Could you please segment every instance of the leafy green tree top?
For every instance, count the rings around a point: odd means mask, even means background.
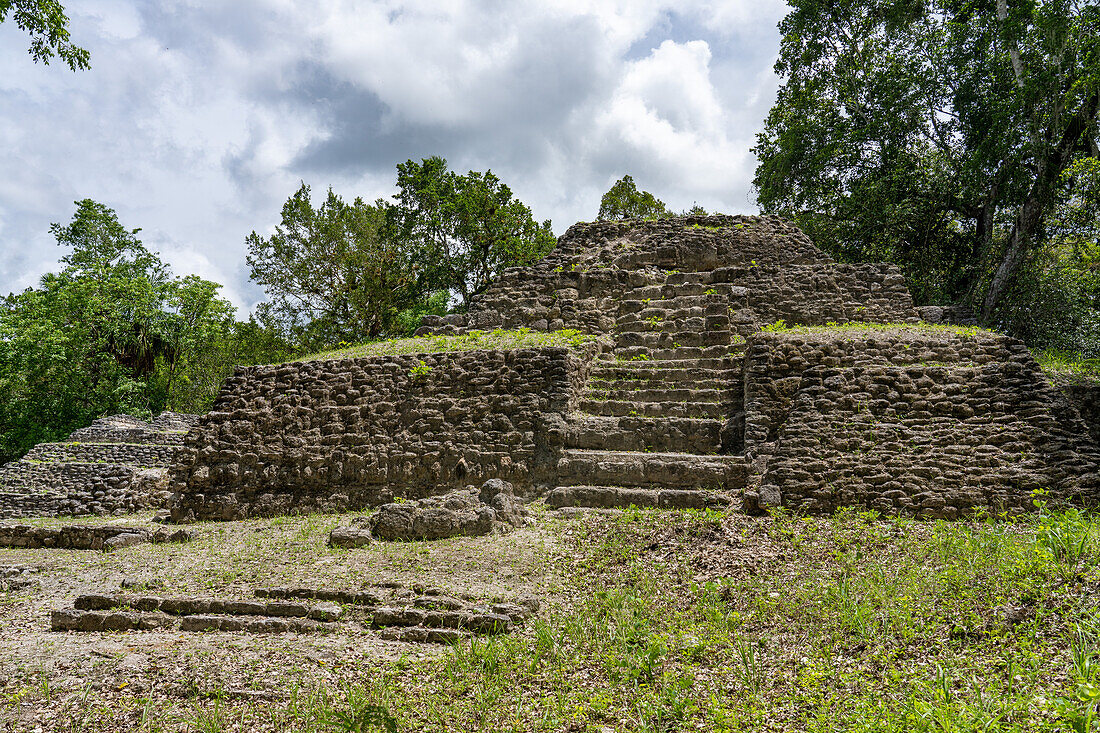
[[[417,266],[406,244],[394,237],[388,224],[387,203],[368,204],[358,198],[349,203],[329,189],[323,202],[314,208],[309,185],[303,184],[283,205],[281,223],[269,238],[252,232],[246,240],[252,279],[263,286],[271,301],[260,306],[260,318],[279,324],[290,337],[305,348],[314,350],[346,341],[351,343],[377,338],[388,333],[398,313],[418,298]]]
[[[632,218],[655,219],[668,216],[669,212],[664,202],[658,199],[649,191],[639,191],[631,175],[626,175],[613,185],[602,197],[598,216],[598,220],[612,220]]]
[[[59,57],[72,71],[89,69],[89,51],[72,44],[70,40],[69,20],[62,5],[56,0],[0,0],[0,22],[4,22],[10,14],[18,27],[31,35],[31,44],[29,52],[34,60],[48,65],[52,58]]]
[[[399,191],[391,213],[399,236],[409,241],[416,251],[417,261],[424,269],[419,276],[424,291],[448,290],[457,293],[465,307],[473,296],[481,292],[507,267],[531,264],[549,252],[555,242],[550,221],[536,222],[529,207],[514,197],[510,188],[490,171],[459,174],[448,170],[446,159],[432,156],[418,163],[411,160],[397,166]]]
[[[900,262],[931,294],[982,297],[983,319],[989,321],[1029,250],[1039,242],[1058,195],[1062,173],[1081,155],[1095,155],[1100,77],[1100,7],[1084,0],[1024,1],[901,0],[885,3],[857,0],[826,4],[810,0],[793,0],[791,13],[779,24],[783,38],[776,70],[785,79],[754,150],[760,159],[755,181],[762,209],[796,218],[822,246],[844,259],[884,258]]]

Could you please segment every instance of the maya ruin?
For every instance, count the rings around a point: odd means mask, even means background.
[[[1090,507],[1100,499],[1100,386],[1053,383],[1021,342],[967,324],[965,312],[915,306],[896,266],[836,264],[795,227],[779,219],[753,216],[700,216],[576,224],[534,267],[510,269],[463,314],[427,318],[416,338],[382,344],[373,356],[341,352],[281,364],[236,368],[206,416],[165,414],[148,423],[126,416],[107,417],[0,469],[1,596],[11,603],[2,640],[12,652],[0,671],[14,680],[44,679],[74,693],[57,704],[81,711],[89,691],[113,701],[115,721],[137,700],[206,717],[210,699],[248,711],[297,705],[297,685],[331,686],[341,667],[371,679],[419,660],[455,680],[446,650],[472,655],[542,643],[558,632],[579,648],[601,628],[635,627],[607,590],[580,616],[597,626],[553,627],[562,608],[587,607],[573,597],[575,583],[649,584],[644,606],[662,582],[679,598],[701,593],[725,622],[761,603],[778,604],[804,567],[797,548],[827,540],[848,563],[835,516],[856,518],[876,538],[883,516],[908,519],[890,531],[926,544],[942,524],[969,533],[971,523],[1033,517],[1036,506]],[[1035,604],[1023,597],[987,610],[989,629],[1014,628],[1040,616]],[[740,676],[723,699],[748,701],[763,682]],[[654,558],[682,558],[689,579],[668,580]],[[790,683],[768,657],[774,689]],[[742,674],[734,659],[713,666],[721,674]],[[38,703],[26,703],[22,720],[33,726]],[[421,715],[415,696],[405,715]]]
[[[1094,392],[1061,392],[1049,382],[1023,344],[991,332],[944,322],[944,308],[914,308],[901,274],[893,265],[836,265],[793,226],[775,218],[711,216],[574,225],[536,267],[511,269],[475,301],[468,314],[426,320],[424,350],[431,351],[432,337],[507,329],[587,334],[573,346],[491,351],[476,350],[302,362],[239,369],[226,383],[211,413],[198,420],[170,468],[173,522],[367,508],[401,498],[420,498],[492,479],[508,480],[527,499],[544,498],[549,507],[738,507],[751,513],[780,505],[801,512],[828,512],[844,505],[940,519],[1028,510],[1038,489],[1070,504],[1092,504],[1100,497],[1100,466]]]

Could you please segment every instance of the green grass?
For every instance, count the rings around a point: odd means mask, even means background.
[[[0,714],[21,707],[50,711],[62,730],[260,731],[541,731],[552,732],[792,731],[829,732],[1100,731],[1100,523],[1091,513],[1042,510],[1013,523],[994,517],[955,522],[926,522],[848,510],[826,517],[800,517],[781,512],[761,519],[717,512],[628,510],[619,515],[548,521],[547,576],[559,587],[536,618],[514,634],[468,641],[433,655],[411,650],[381,658],[361,655],[355,642],[290,674],[260,663],[254,671],[195,671],[202,656],[178,658],[166,674],[182,675],[184,696],[129,695],[112,686],[57,693],[33,676],[19,675],[0,697]],[[313,555],[358,559],[363,551],[335,553],[322,547],[331,518],[287,518],[278,524],[306,533],[253,540],[237,547],[225,568],[280,559],[289,568],[308,568]],[[197,571],[209,576],[219,562],[194,569],[174,560],[168,586],[193,585]],[[276,700],[239,699],[226,691],[251,684],[282,693]],[[442,547],[426,543],[438,563],[472,539]],[[224,529],[247,538],[254,527],[277,527],[272,519]],[[242,637],[246,644],[292,644],[290,640]],[[297,547],[291,561],[271,544],[274,540]],[[211,537],[203,545],[224,555],[225,538]],[[413,553],[422,542],[377,551]]]
[[[997,336],[996,332],[978,327],[960,326],[951,324],[871,323],[862,322],[840,323],[831,322],[821,326],[789,326],[781,320],[761,328],[761,332],[794,335],[824,335],[849,338],[863,338],[876,333],[883,333],[917,335],[924,334],[953,334],[970,337],[986,335]]]
[[[597,336],[570,329],[551,332],[536,331],[523,328],[514,330],[499,329],[491,331],[474,330],[458,335],[432,335],[359,344],[297,358],[294,362],[344,359],[377,356],[455,352],[478,350],[500,350],[548,347],[581,348],[584,344],[598,340]]]
[[[1053,350],[1038,350],[1033,353],[1043,370],[1049,375],[1061,381],[1074,382],[1100,382],[1100,359],[1084,359],[1074,354]]]

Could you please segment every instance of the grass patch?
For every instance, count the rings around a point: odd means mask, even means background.
[[[0,701],[0,712],[24,711],[16,730],[31,730],[43,719],[64,730],[267,731],[318,733],[322,730],[652,732],[691,731],[1096,731],[1100,693],[1100,521],[1080,511],[1056,512],[1043,509],[1020,521],[925,522],[848,510],[826,517],[775,516],[754,518],[716,512],[629,510],[618,516],[589,515],[569,520],[546,520],[544,608],[536,618],[513,635],[478,639],[429,655],[416,647],[381,657],[364,655],[371,634],[329,642],[228,635],[186,637],[229,640],[232,659],[177,649],[163,659],[165,682],[115,677],[104,661],[105,679],[94,687],[56,689],[34,673],[13,674]],[[323,547],[324,532],[336,518],[288,518],[199,527],[211,535],[191,552],[159,560],[171,588],[202,586],[200,577],[236,567],[252,582],[308,572],[316,560],[334,556],[339,586],[372,575],[372,567],[405,568],[423,562],[427,575],[477,546],[483,552],[480,572],[492,577],[500,539],[421,543],[337,553]],[[282,693],[278,700],[245,699],[229,690],[250,686]],[[151,635],[123,634],[126,654]],[[100,567],[123,558],[85,554],[86,562]],[[124,681],[149,683],[139,696],[119,687]]]
[[[962,326],[950,324],[872,323],[861,322],[841,323],[830,322],[819,326],[790,326],[781,320],[761,328],[761,332],[794,335],[821,335],[833,338],[839,337],[846,339],[864,338],[876,334],[887,334],[893,336],[918,336],[926,334],[951,334],[969,337],[989,336],[1000,337],[995,331],[974,326]]]
[[[450,335],[435,335],[371,342],[305,356],[291,361],[296,362],[345,359],[378,356],[456,352],[476,350],[503,350],[527,348],[556,347],[578,349],[590,342],[597,341],[600,337],[571,329],[549,332],[521,328],[513,330],[498,329],[491,331],[472,330],[462,334]]]
[[[1084,359],[1077,355],[1050,349],[1032,352],[1045,373],[1060,382],[1077,383],[1100,382],[1100,359]]]

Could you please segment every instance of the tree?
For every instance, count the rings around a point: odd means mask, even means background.
[[[7,296],[0,311],[0,456],[6,459],[19,455],[38,441],[60,438],[97,417],[114,412],[148,414],[156,408],[149,386],[155,381],[156,364],[170,346],[163,331],[166,321],[160,305],[170,283],[166,267],[137,240],[136,231],[123,228],[113,210],[90,200],[82,200],[70,225],[50,227],[60,245],[72,248],[62,259],[62,272],[43,276],[38,288]]]
[[[56,56],[66,63],[72,71],[88,69],[90,55],[88,51],[72,44],[70,40],[69,21],[62,5],[56,0],[0,0],[0,23],[4,22],[10,14],[18,27],[31,35],[31,44],[29,52],[34,60],[48,65],[51,59]]]
[[[886,259],[901,263],[920,300],[967,298],[981,302],[982,320],[991,323],[1029,252],[1041,245],[1048,218],[1057,204],[1062,174],[1082,156],[1095,154],[1100,82],[1100,7],[1083,0],[1022,0],[1009,7],[1006,0],[896,0],[886,3],[852,0],[824,5],[813,0],[795,0],[792,11],[780,24],[783,39],[776,71],[785,79],[754,150],[760,159],[754,182],[762,210],[795,218],[819,244],[842,260]]]
[[[399,236],[409,242],[421,267],[417,274],[421,292],[428,293],[442,290],[457,293],[464,307],[508,267],[532,264],[552,249],[555,242],[549,219],[540,224],[533,219],[530,208],[514,197],[512,191],[490,171],[459,175],[448,170],[446,159],[431,156],[418,164],[411,160],[397,166],[399,191],[391,213]]]
[[[374,339],[391,332],[396,315],[422,297],[418,275],[424,266],[417,264],[405,242],[394,236],[387,222],[388,205],[382,202],[370,205],[357,198],[350,205],[330,189],[325,200],[315,209],[311,203],[310,187],[304,184],[283,205],[281,224],[269,238],[252,232],[246,240],[252,279],[263,286],[271,301],[261,305],[260,314],[275,323],[295,342],[309,349]]]
[[[598,220],[612,220],[634,218],[655,219],[671,215],[665,204],[648,191],[639,191],[631,175],[626,175],[613,185],[602,197],[598,216]]]

